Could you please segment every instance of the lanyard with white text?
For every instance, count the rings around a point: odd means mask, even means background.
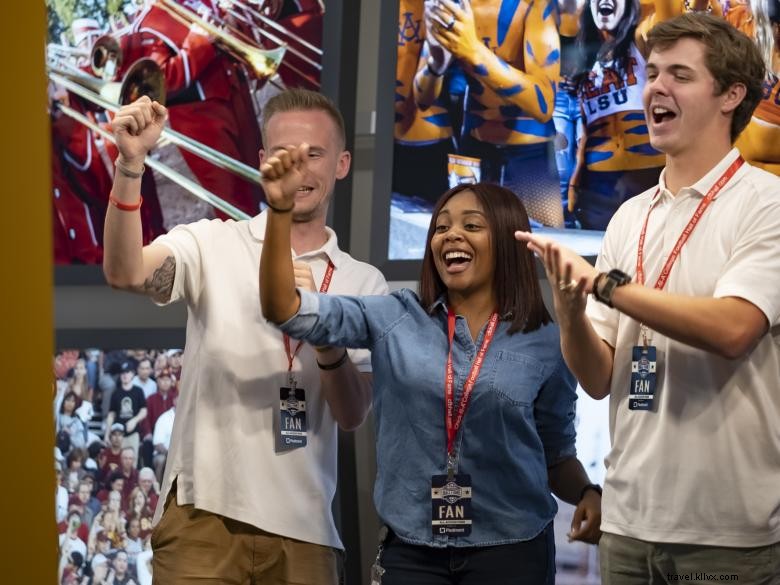
[[[722,189],[735,174],[745,161],[740,155],[726,170],[710,189],[700,202],[686,226],[683,230],[669,255],[662,269],[654,286],[655,289],[662,290],[668,280],[671,270],[681,251],[706,210]],[[650,206],[639,237],[636,268],[637,284],[645,285],[644,267],[644,243],[650,215],[655,206],[655,203]],[[645,345],[647,345],[646,328],[641,324]]]
[[[660,290],[664,288],[672,267],[679,255],[682,248],[689,238],[705,211],[720,191],[728,182],[742,165],[745,160],[740,156],[733,162],[703,198],[686,226],[683,230],[662,269],[654,288]],[[644,284],[643,255],[644,242],[650,215],[655,205],[654,203],[648,211],[639,239],[636,271],[638,284]]]
[[[288,360],[288,373],[292,372],[294,359],[297,355],[303,344],[303,342],[299,340],[293,353],[291,350],[290,337],[285,333],[283,337],[286,355]],[[319,290],[320,294],[328,292],[335,266],[332,261],[329,261],[322,283]],[[292,376],[290,373],[290,377],[292,380]]]
[[[454,473],[454,442],[465,415],[469,400],[497,326],[498,320],[498,313],[494,312],[491,316],[484,334],[482,343],[476,355],[468,376],[464,384],[456,415],[454,411],[454,375],[452,359],[452,347],[455,330],[456,317],[453,311],[448,309],[448,329],[449,349],[445,379],[445,420],[447,439],[448,475]]]

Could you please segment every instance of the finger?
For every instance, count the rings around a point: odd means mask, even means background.
[[[549,264],[551,272],[556,284],[560,282],[560,253],[557,247],[553,247],[552,243],[547,244],[547,252],[549,260]]]
[[[290,151],[286,149],[281,149],[276,152],[276,158],[281,164],[281,168],[283,173],[290,169],[293,165],[293,163]]]
[[[564,265],[563,277],[562,278],[563,282],[567,283],[567,287],[572,281],[572,272],[573,270],[571,262],[566,262]]]
[[[585,508],[581,504],[576,507],[571,523],[570,530],[568,536],[569,540],[575,540],[581,536],[582,530],[582,523],[584,519],[585,513]]]
[[[117,125],[130,135],[136,135],[138,132],[138,125],[136,119],[131,115],[126,115],[121,117],[121,119],[115,117],[114,124]]]
[[[461,18],[463,14],[463,10],[460,5],[449,0],[439,0],[439,5],[447,10],[453,14],[457,18]]]
[[[585,297],[586,295],[587,277],[580,277],[574,290],[575,294],[579,297]]]
[[[156,122],[164,121],[168,117],[168,112],[167,108],[155,100],[152,104],[152,107]]]
[[[310,144],[305,142],[298,147],[296,151],[298,155],[298,167],[299,167],[307,162],[309,158],[310,148]]]
[[[144,128],[153,122],[154,116],[154,111],[150,103],[149,107],[144,107],[140,109],[140,113],[142,114],[144,122]]]
[[[272,166],[274,173],[277,178],[281,178],[285,173],[285,169],[280,157],[279,152],[268,160],[268,164]]]
[[[143,109],[139,108],[132,111],[131,114],[136,123],[136,134],[139,134],[143,131],[147,124],[146,119]]]
[[[260,169],[263,179],[270,181],[276,180],[277,178],[274,168],[270,163],[272,156],[262,164]]]

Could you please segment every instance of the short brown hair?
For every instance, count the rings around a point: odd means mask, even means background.
[[[346,144],[346,137],[344,121],[342,116],[334,102],[327,97],[320,93],[304,89],[294,88],[285,91],[270,98],[266,103],[263,109],[263,117],[261,130],[264,143],[266,142],[266,133],[268,121],[276,114],[285,112],[302,111],[322,111],[330,117],[337,129],[339,141],[343,148]]]
[[[515,230],[530,231],[528,216],[524,206],[512,191],[494,184],[477,183],[460,185],[444,193],[439,199],[433,211],[426,241],[426,247],[422,264],[419,291],[422,305],[429,310],[440,296],[446,293],[446,288],[436,268],[430,244],[435,231],[437,218],[444,205],[454,196],[464,191],[472,191],[482,206],[490,230],[495,262],[493,285],[496,296],[499,315],[505,320],[511,321],[509,333],[533,331],[552,320],[544,304],[537,273],[535,258],[526,245],[513,239]]]
[[[686,13],[658,24],[648,33],[647,44],[648,55],[652,50],[664,51],[683,38],[691,38],[702,43],[705,48],[705,62],[716,83],[716,95],[721,95],[736,83],[744,84],[747,94],[734,111],[731,124],[731,138],[732,144],[749,122],[754,110],[762,98],[762,85],[765,75],[765,66],[761,55],[754,41],[722,19],[705,13]]]

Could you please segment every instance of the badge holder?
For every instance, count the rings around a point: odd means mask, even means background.
[[[628,403],[629,410],[636,410],[647,411],[652,410],[655,397],[657,377],[657,350],[655,346],[649,344],[646,326],[641,326],[643,341],[643,345],[632,347],[632,361]]]
[[[276,447],[277,453],[307,446],[307,429],[305,389],[297,387],[296,381],[291,374],[289,380],[289,387],[280,387],[280,404],[278,420],[278,428],[276,434]]]
[[[455,459],[454,455],[448,455],[447,475],[433,475],[431,480],[432,516],[432,535],[437,536],[468,536],[471,532],[473,518],[471,505],[472,493],[472,482],[469,474],[455,474]]]

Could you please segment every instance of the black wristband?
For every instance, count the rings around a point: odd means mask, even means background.
[[[317,359],[317,364],[320,369],[325,370],[333,370],[338,368],[342,366],[348,359],[348,353],[345,348],[343,355],[335,362],[330,364],[323,364]]]
[[[588,490],[592,490],[597,492],[601,497],[602,493],[602,487],[597,484],[586,484],[582,489],[580,493],[579,501],[581,501]]]
[[[294,208],[294,204],[288,208],[284,209],[275,207],[266,202],[266,204],[267,208],[268,208],[276,213],[282,214],[291,212]]]

